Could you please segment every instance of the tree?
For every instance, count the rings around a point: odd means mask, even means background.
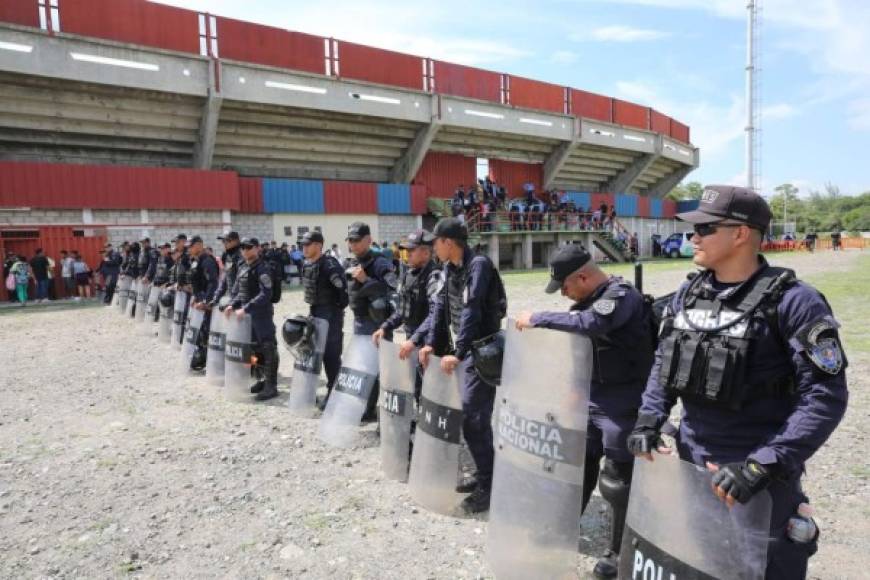
[[[686,200],[700,200],[702,196],[704,188],[701,182],[693,181],[685,184],[681,184],[676,187],[667,194],[666,198],[677,201]]]

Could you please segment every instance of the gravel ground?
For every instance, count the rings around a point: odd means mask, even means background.
[[[0,354],[3,383],[0,430],[0,578],[78,577],[401,578],[470,578],[491,576],[485,561],[485,519],[456,519],[434,515],[415,507],[405,485],[382,478],[377,443],[372,426],[366,427],[359,447],[335,451],[316,440],[316,420],[292,419],[283,407],[286,394],[266,405],[231,404],[201,377],[181,377],[177,352],[142,335],[113,308],[94,307],[57,310],[30,308],[0,315],[4,339]],[[810,565],[812,578],[866,578],[870,560],[870,468],[866,459],[870,353],[849,351],[850,410],[837,432],[809,465],[805,484],[817,510],[823,535],[821,549]],[[773,262],[794,267],[808,280],[867,266],[857,252],[776,257]],[[506,275],[511,311],[568,307],[561,298],[542,294],[543,273]],[[582,578],[605,546],[604,503],[596,496],[582,521],[583,538],[577,564]],[[651,268],[646,277],[647,290],[659,294],[675,289],[690,265],[686,261]],[[303,310],[300,292],[287,292],[275,316]],[[293,359],[282,352],[281,375],[289,378]],[[846,326],[867,323],[837,312]]]

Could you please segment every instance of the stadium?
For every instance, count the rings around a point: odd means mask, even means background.
[[[689,127],[648,106],[545,82],[138,0],[11,0],[0,5],[0,250],[29,254],[40,246],[51,256],[73,245],[93,264],[101,245],[149,235],[162,242],[182,230],[213,237],[231,228],[267,240],[292,243],[306,230],[320,228],[329,243],[342,243],[347,224],[360,218],[371,224],[375,240],[395,241],[419,224],[430,226],[450,208],[444,204],[457,187],[477,183],[480,163],[509,199],[522,197],[529,183],[539,197],[554,189],[573,211],[612,206],[621,232],[639,232],[641,256],[651,253],[650,233],[671,234],[676,204],[662,197],[699,164],[699,152],[691,144]],[[535,229],[505,210],[473,239],[502,267],[544,266],[554,245],[573,238],[596,250],[598,257],[624,262],[626,255],[614,242],[615,230],[601,231],[563,215],[549,216]]]

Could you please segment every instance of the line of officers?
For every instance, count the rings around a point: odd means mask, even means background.
[[[816,552],[819,532],[807,509],[809,500],[800,487],[806,461],[819,450],[842,419],[847,405],[846,360],[838,332],[839,326],[824,296],[789,270],[769,265],[759,250],[772,215],[766,201],[750,189],[728,186],[708,186],[697,210],[677,216],[693,226],[694,263],[700,268],[673,293],[654,301],[622,278],[604,273],[581,245],[562,245],[551,258],[547,293],[559,292],[573,303],[566,312],[520,312],[514,321],[515,329],[542,328],[588,336],[593,352],[582,504],[584,510],[596,485],[611,509],[610,544],[593,569],[596,578],[616,578],[635,457],[653,461],[656,454],[674,454],[711,472],[711,493],[728,506],[746,502],[765,489],[772,499],[765,578],[805,578],[809,557]],[[411,233],[401,244],[408,252],[408,268],[398,280],[389,261],[371,252],[369,227],[359,222],[349,228],[347,241],[354,260],[345,273],[338,262],[323,255],[323,237],[316,231],[302,239],[306,262],[302,278],[312,315],[330,321],[327,374],[330,389],[338,371],[344,282],[350,280],[348,296],[354,319],[353,334],[371,335],[376,345],[401,328],[400,359],[417,352],[422,369],[435,353],[445,374],[458,373],[463,416],[462,433],[476,467],[476,476],[459,483],[457,491],[470,492],[460,506],[469,515],[489,509],[494,463],[492,416],[503,361],[498,339],[507,308],[506,292],[495,264],[469,247],[466,226],[454,217],[440,220],[431,234],[423,229]],[[381,303],[395,288],[399,297],[392,311]],[[682,406],[678,427],[668,420],[678,401]],[[662,434],[673,435],[673,447],[666,446]],[[369,406],[372,411],[378,395],[373,393]]]
[[[592,571],[598,578],[616,578],[635,456],[653,460],[656,453],[676,453],[684,460],[714,471],[712,491],[726,504],[745,503],[762,490],[769,490],[773,502],[766,578],[805,578],[808,559],[817,549],[818,529],[809,538],[793,534],[791,523],[808,500],[799,483],[807,460],[824,444],[844,414],[848,397],[845,376],[846,363],[832,311],[822,295],[787,270],[770,266],[758,250],[771,217],[766,201],[749,189],[709,185],[697,210],[677,216],[694,226],[695,263],[702,269],[672,294],[656,302],[656,309],[633,285],[600,269],[581,245],[562,245],[551,258],[547,293],[559,292],[573,302],[567,312],[520,312],[514,323],[518,330],[535,327],[585,335],[591,340],[593,354],[582,505],[584,510],[596,485],[611,509],[610,544]],[[482,512],[489,508],[494,462],[492,415],[501,369],[501,354],[494,346],[508,307],[499,271],[489,258],[470,249],[465,225],[455,218],[444,218],[432,231],[413,231],[400,245],[409,251],[407,268],[398,276],[389,260],[371,250],[371,233],[366,223],[352,223],[346,239],[352,258],[344,265],[323,252],[324,237],[316,230],[299,239],[305,258],[302,279],[309,315],[328,321],[329,328],[323,360],[330,394],[341,367],[344,310],[351,307],[354,335],[369,335],[376,344],[401,329],[400,359],[416,352],[423,369],[435,353],[445,373],[458,373],[463,416],[462,432],[476,467],[475,476],[459,483],[456,491],[471,492],[460,505],[467,514]],[[148,258],[143,277],[191,291],[193,308],[208,310],[227,304],[225,316],[251,314],[255,338],[265,354],[266,380],[251,387],[261,400],[277,396],[277,352],[271,290],[276,279],[260,258],[257,240],[231,233],[223,238],[225,275],[220,281],[214,259],[203,252],[200,237],[175,239],[175,261],[165,244],[153,269]],[[375,420],[378,390],[372,390],[365,419]],[[678,428],[668,421],[677,402],[683,405]],[[674,435],[675,449],[666,447],[661,434]],[[292,321],[284,331],[296,333]]]

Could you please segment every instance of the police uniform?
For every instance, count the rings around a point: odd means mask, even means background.
[[[242,257],[239,244],[223,252],[221,256],[221,261],[223,265],[223,275],[210,301],[212,306],[218,304],[223,296],[228,294],[234,285],[240,268],[244,261]],[[225,242],[234,240],[239,241],[239,233],[232,231],[223,236],[219,236],[218,239]]]
[[[389,295],[395,291],[398,283],[392,262],[379,253],[375,253],[371,248],[365,254],[351,259],[351,266],[360,266],[365,272],[368,278],[363,282],[351,280],[348,287],[349,305],[354,315],[353,331],[355,335],[372,335],[383,321],[373,318],[372,313],[377,310],[385,317],[389,314],[387,310]],[[355,222],[349,227],[347,240],[354,241],[371,235],[369,226],[361,222]],[[376,382],[371,391],[364,419],[374,419],[379,395],[379,382]]]
[[[434,306],[435,300],[442,287],[442,275],[441,268],[432,260],[419,268],[407,268],[399,278],[397,293],[398,297],[397,308],[380,327],[388,335],[401,326],[408,340],[412,341],[418,348],[424,345],[431,321],[429,315]],[[400,245],[401,250],[411,250],[423,245],[431,246],[435,236],[423,229],[419,229],[409,235]],[[415,388],[418,398],[422,385],[422,376],[418,371]],[[438,348],[435,353],[441,356],[443,349]]]
[[[150,247],[150,240],[144,237],[137,262],[138,275],[151,281],[154,277],[157,265],[159,254],[155,248]],[[148,246],[144,245],[144,242],[149,242]]]
[[[817,550],[817,537],[807,542],[795,541],[788,536],[788,521],[806,499],[799,482],[807,460],[822,446],[841,420],[847,406],[846,363],[833,314],[824,297],[810,286],[797,280],[790,270],[772,267],[759,255],[758,270],[746,280],[738,283],[720,283],[712,271],[704,271],[682,285],[666,309],[654,365],[645,390],[637,424],[629,440],[629,449],[637,455],[655,446],[657,435],[679,397],[684,407],[679,427],[678,450],[681,457],[703,467],[708,461],[719,466],[712,483],[737,501],[745,502],[762,489],[768,489],[773,501],[766,578],[804,579],[809,557]],[[706,188],[698,210],[676,216],[699,227],[722,220],[740,221],[764,232],[772,215],[761,197],[745,188],[715,186]]]
[[[132,280],[136,280],[139,276],[139,263],[140,249],[138,243],[131,244],[124,258],[121,269],[121,274],[128,277]],[[130,286],[128,301],[132,301],[131,316],[135,316],[136,306],[136,297],[132,285]]]
[[[105,293],[104,304],[111,304],[116,287],[119,275],[121,271],[121,266],[123,261],[121,256],[115,250],[107,250],[103,255],[100,270],[105,282]]]
[[[635,424],[643,390],[653,361],[653,330],[650,312],[645,306],[643,296],[630,284],[619,277],[611,276],[583,300],[572,305],[569,312],[537,312],[530,319],[531,326],[587,335],[592,344],[593,364],[590,391],[582,507],[584,511],[597,482],[604,499],[612,506],[612,520],[609,550],[595,567],[595,574],[600,577],[615,577],[617,556],[620,550],[632,476],[633,457],[626,447],[627,438]],[[551,260],[551,281],[545,291],[552,293],[560,289],[565,279],[585,265],[592,257],[582,246],[572,244],[560,247]],[[602,456],[605,460],[599,482],[599,470]]]
[[[169,283],[173,268],[175,263],[171,255],[161,256],[158,257],[153,280],[154,285],[161,287]],[[161,247],[169,247],[169,244],[165,244]]]
[[[189,282],[191,287],[191,302],[210,304],[218,285],[219,269],[213,256],[202,250],[198,256],[190,258],[190,269],[188,273]],[[208,335],[210,327],[211,311],[207,308],[203,313],[203,318],[197,338],[196,350],[191,360],[191,368],[197,371],[205,367]],[[202,237],[195,236],[190,241],[191,245],[202,242]]]
[[[348,304],[347,282],[344,270],[338,260],[329,255],[323,254],[315,261],[306,260],[302,268],[302,282],[304,290],[304,300],[309,306],[309,315],[325,320],[328,324],[328,331],[323,358],[323,362],[327,378],[327,388],[330,393],[341,366],[343,339],[344,311]],[[315,242],[325,243],[321,232],[313,231],[305,234],[299,241],[301,247]]]
[[[257,400],[264,400],[277,396],[277,380],[279,357],[277,346],[276,329],[273,320],[274,310],[272,300],[273,284],[270,266],[257,257],[254,261],[242,263],[231,293],[231,303],[233,310],[243,309],[251,318],[253,339],[258,345],[258,349],[262,356],[264,375],[263,384],[254,385],[251,392],[257,392]],[[256,238],[243,238],[239,246],[252,247],[260,246]]]
[[[465,245],[460,265],[448,263],[443,267],[442,281],[444,288],[432,311],[426,343],[434,348],[438,343],[452,342],[454,354],[462,363],[456,370],[460,373],[460,385],[463,415],[463,433],[477,468],[477,487],[472,495],[474,500],[488,506],[491,487],[494,455],[491,421],[496,387],[483,381],[475,371],[471,351],[473,342],[498,332],[507,309],[496,267],[488,257],[476,254]],[[433,233],[437,237],[453,239],[463,243],[467,240],[467,229],[457,218],[444,218],[437,224]],[[451,342],[445,335],[448,331],[452,336]]]

